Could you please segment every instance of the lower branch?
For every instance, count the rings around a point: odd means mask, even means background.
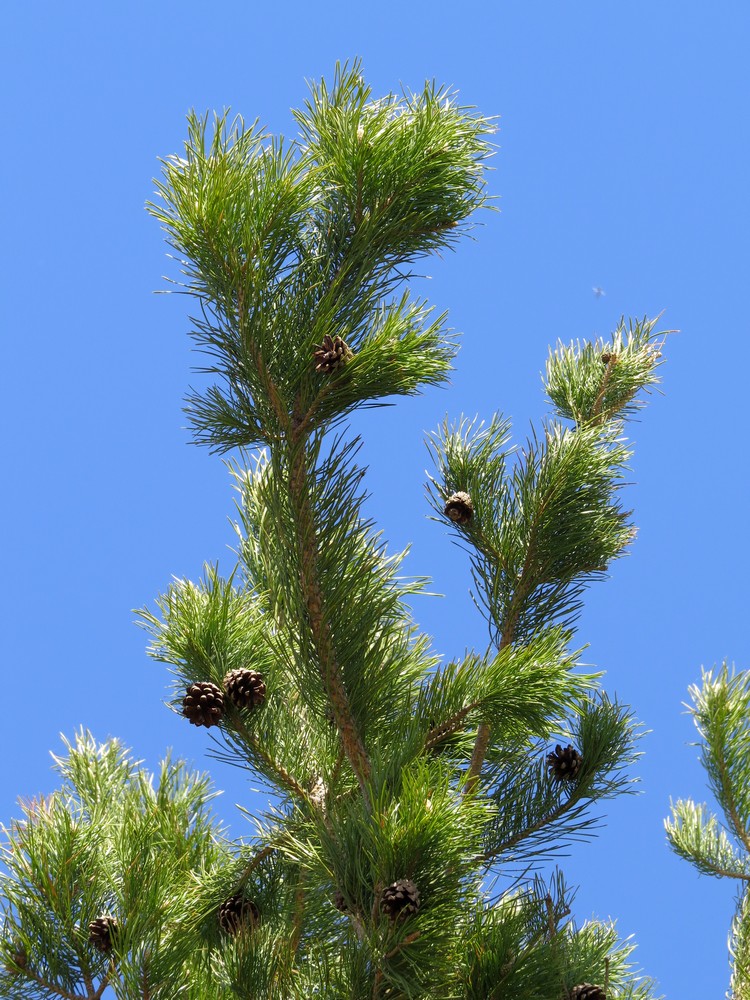
[[[103,979],[103,986],[95,992],[90,992],[85,996],[76,992],[69,991],[60,986],[53,985],[47,981],[33,970],[26,967],[23,971],[26,978],[32,980],[42,988],[46,990],[51,994],[67,1000],[99,1000],[102,994],[100,991],[107,985],[108,979]],[[93,991],[93,982],[90,989]]]

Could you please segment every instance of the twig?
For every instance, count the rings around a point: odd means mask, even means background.
[[[537,534],[540,520],[552,498],[555,489],[551,489],[540,504],[529,530],[527,547],[523,566],[510,602],[497,651],[501,651],[515,640],[518,622],[523,602],[537,584],[533,570],[533,562],[536,556]],[[491,733],[489,724],[481,723],[478,730],[470,764],[466,774],[464,792],[467,796],[473,792],[477,783],[488,747]]]
[[[267,845],[256,854],[246,867],[238,883],[238,888],[243,887],[246,883],[251,873],[258,865],[275,851],[274,847]]]
[[[722,789],[726,798],[727,810],[735,834],[749,853],[750,851],[750,837],[740,818],[732,791],[731,784],[727,772],[727,766],[722,747],[718,746],[716,753],[716,761],[721,779]]]
[[[478,862],[493,860],[497,855],[502,853],[534,833],[560,818],[572,807],[576,805],[584,797],[573,794],[549,813],[534,823],[526,827],[508,840],[481,855],[476,856],[474,860]]]
[[[68,991],[61,987],[50,984],[33,970],[27,967],[23,971],[26,977],[33,980],[44,989],[66,1000],[95,1000],[96,996],[90,993],[86,996],[78,993]],[[90,988],[93,989],[93,982]]]
[[[469,713],[481,705],[481,701],[475,701],[461,709],[442,723],[432,728],[427,734],[425,738],[425,749],[430,749],[440,743],[447,737],[457,731],[463,721]]]
[[[603,423],[606,417],[601,411],[604,398],[612,373],[617,362],[617,354],[613,351],[609,356],[603,376],[599,393],[593,405],[591,413],[591,419],[597,423]]]
[[[391,959],[403,949],[421,937],[421,932],[417,930],[408,935],[404,939],[404,940],[397,945],[389,952],[385,955],[385,959]]]
[[[479,725],[469,768],[466,773],[464,789],[464,795],[470,795],[475,790],[490,740],[491,730],[489,723],[483,722]],[[500,652],[511,643],[513,632],[508,628],[504,633],[499,646]]]
[[[266,764],[276,775],[282,784],[286,785],[288,789],[309,804],[309,796],[305,790],[281,763],[277,761],[259,746],[257,739],[253,733],[249,731],[241,718],[232,721],[232,727],[238,732],[242,739]]]

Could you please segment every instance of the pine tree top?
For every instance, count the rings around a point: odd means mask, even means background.
[[[190,115],[184,153],[166,158],[151,213],[161,222],[181,267],[180,289],[199,301],[191,332],[216,383],[186,399],[195,442],[237,455],[230,467],[238,494],[238,565],[227,579],[209,565],[200,581],[177,579],[140,619],[152,637],[150,654],[173,670],[175,713],[215,740],[216,754],[250,769],[275,798],[249,843],[225,844],[204,820],[205,786],[196,778],[193,797],[169,771],[156,792],[141,773],[114,763],[113,786],[128,808],[85,812],[86,776],[116,752],[83,743],[71,750],[63,772],[83,776],[43,821],[11,830],[6,983],[70,997],[81,982],[89,1000],[108,982],[122,998],[176,996],[184,983],[195,1000],[224,997],[485,1000],[564,999],[593,990],[646,1000],[653,986],[631,973],[629,952],[610,924],[571,920],[572,895],[559,872],[543,879],[536,868],[594,830],[594,803],[632,789],[637,730],[631,711],[603,693],[597,675],[580,671],[573,631],[584,591],[631,543],[635,529],[620,499],[629,453],[624,423],[656,382],[660,340],[653,321],[621,324],[606,342],[559,345],[549,358],[544,384],[553,409],[546,424],[517,446],[506,417],[447,423],[430,439],[435,468],[428,488],[435,515],[468,552],[475,598],[489,625],[487,647],[440,658],[413,621],[409,598],[424,585],[399,573],[403,554],[391,555],[364,509],[364,473],[344,420],[353,410],[445,381],[456,349],[445,322],[403,288],[415,261],[453,245],[486,201],[485,175],[493,123],[431,83],[419,93],[374,98],[357,65],[338,67],[332,87],[317,82],[296,117],[299,137],[287,142],[237,118]],[[90,883],[77,849],[83,828],[96,849]],[[51,882],[37,877],[51,851],[59,862]]]

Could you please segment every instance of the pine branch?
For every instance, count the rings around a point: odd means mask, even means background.
[[[471,760],[464,781],[464,795],[473,794],[476,788],[490,741],[491,729],[489,723],[481,722],[478,728]],[[512,632],[504,634],[497,650],[501,651],[510,645],[512,640]]]
[[[300,554],[300,584],[314,646],[318,656],[323,680],[337,727],[341,734],[343,746],[363,793],[367,797],[367,784],[371,769],[365,748],[353,717],[338,662],[325,608],[324,597],[319,584],[317,530],[311,508],[307,481],[308,475],[304,442],[297,440],[294,445],[290,466],[289,483],[290,498],[296,515],[297,531],[296,541]]]
[[[750,837],[748,830],[750,802],[747,785],[750,768],[750,672],[736,673],[725,662],[718,671],[703,671],[701,684],[690,686],[693,719],[700,735],[700,757],[711,787],[725,817],[725,825],[706,806],[682,799],[672,805],[670,818],[665,823],[668,841],[674,852],[695,866],[700,873],[718,877],[731,877],[738,886],[737,908],[732,923],[729,946],[732,960],[731,996],[741,1000],[750,995]],[[726,830],[734,836],[736,843],[732,842]]]
[[[584,837],[598,822],[585,814],[594,802],[630,791],[633,782],[626,770],[639,755],[635,747],[637,731],[630,712],[600,693],[581,702],[573,730],[564,735],[563,742],[571,741],[578,749],[578,770],[568,778],[555,774],[542,747],[531,749],[523,747],[505,760],[489,769],[488,781],[496,774],[496,784],[491,793],[491,801],[496,803],[496,812],[485,830],[485,846],[477,861],[492,862],[504,855],[508,861],[530,861],[555,854],[569,842]]]
[[[32,969],[26,968],[23,971],[24,977],[32,981],[50,994],[61,997],[64,1000],[99,1000],[102,994],[98,990],[94,993],[94,987],[93,982],[86,982],[87,990],[86,994],[69,991],[57,984],[53,984],[47,981]],[[106,989],[107,981],[105,978],[103,985]]]
[[[551,424],[542,443],[532,438],[509,477],[506,473],[510,424],[496,416],[487,429],[462,422],[454,428],[446,427],[431,443],[441,474],[440,481],[433,480],[433,505],[445,517],[450,511],[442,506],[458,489],[471,498],[474,514],[455,527],[460,537],[474,549],[472,560],[473,575],[490,621],[493,640],[500,651],[556,617],[571,621],[580,607],[579,597],[588,579],[605,571],[608,562],[621,553],[633,533],[626,525],[627,516],[614,502],[617,478],[629,454],[618,438],[619,420],[637,406],[636,393],[658,381],[653,372],[660,354],[653,345],[653,322],[645,321],[625,333],[622,323],[607,347],[589,345],[558,349],[547,364],[548,393],[560,412],[577,420],[576,434]],[[477,729],[471,761],[463,781],[466,795],[475,792],[491,740],[492,729],[483,719]]]
[[[664,822],[668,841],[674,852],[690,862],[703,874],[719,877],[726,877],[750,882],[750,858],[739,856],[724,830],[720,828],[716,816],[707,812],[707,807],[688,800],[678,800],[672,807],[672,818]]]
[[[750,853],[750,833],[739,815],[737,800],[733,788],[733,783],[726,755],[723,746],[717,741],[712,748],[713,752],[712,759],[715,767],[722,793],[722,801],[732,830],[747,852]]]
[[[273,758],[260,744],[258,740],[241,719],[234,719],[232,725],[241,741],[256,755],[265,763],[268,772],[275,777],[280,785],[309,805],[310,801],[307,792],[287,770],[281,762]]]

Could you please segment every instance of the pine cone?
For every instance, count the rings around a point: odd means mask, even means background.
[[[462,525],[467,523],[472,519],[474,511],[473,503],[468,493],[459,491],[452,494],[445,503],[444,512],[447,517],[454,522]]]
[[[600,357],[601,363],[606,366],[613,360],[616,362],[617,358],[617,355],[609,352],[603,352]]]
[[[248,669],[237,669],[226,674],[223,681],[224,691],[235,706],[240,709],[245,708],[252,709],[263,705],[266,697],[266,686],[263,676],[259,672]]]
[[[330,373],[346,364],[353,355],[345,341],[338,335],[333,338],[327,334],[320,345],[316,347],[314,352],[315,370],[319,372]]]
[[[607,1000],[605,992],[603,988],[597,985],[587,983],[582,983],[571,988],[569,995],[571,1000]]]
[[[117,920],[110,916],[101,916],[90,922],[89,927],[89,936],[88,943],[102,953],[106,953],[110,952],[113,946],[118,926]]]
[[[577,777],[583,762],[582,757],[571,744],[563,748],[558,744],[553,752],[548,754],[547,763],[552,779],[558,782],[565,782],[574,781]]]
[[[13,965],[18,969],[25,969],[28,964],[28,955],[23,945],[17,944],[14,952],[12,958]],[[9,971],[13,971],[13,969],[9,967]]]
[[[239,894],[228,899],[220,905],[218,913],[218,920],[221,930],[233,937],[242,930],[248,927],[252,927],[259,919],[259,912],[255,903]]]
[[[349,908],[347,904],[344,896],[340,889],[335,889],[333,896],[333,904],[337,910],[343,913],[349,912]]]
[[[380,909],[393,921],[403,919],[418,911],[420,903],[420,896],[418,888],[411,879],[400,879],[393,883],[384,890],[381,898]]]
[[[221,719],[224,713],[224,697],[220,687],[210,682],[196,682],[189,686],[183,700],[183,709],[182,713],[192,725],[210,727],[217,724]]]

